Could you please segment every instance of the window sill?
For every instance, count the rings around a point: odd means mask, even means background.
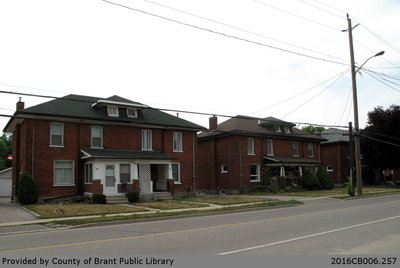
[[[247,155],[251,156],[255,156],[257,154],[253,153],[248,153]]]
[[[96,147],[92,146],[89,148],[94,149],[104,149],[104,147]]]
[[[65,148],[65,146],[63,145],[51,145],[50,143],[49,147],[54,148]]]
[[[183,153],[185,151],[181,150],[173,150],[174,153]]]
[[[175,181],[174,180],[174,184],[181,185],[183,183]]]
[[[253,183],[260,182],[261,182],[261,180],[250,180],[250,182],[255,182]]]
[[[53,187],[68,187],[77,186],[74,184],[60,184],[56,185],[58,184],[53,184]]]
[[[153,149],[146,149],[142,148],[142,151],[153,151]]]

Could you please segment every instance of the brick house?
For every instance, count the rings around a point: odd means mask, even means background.
[[[271,117],[261,120],[251,117],[237,116],[217,125],[217,117],[210,117],[210,130],[200,133],[198,137],[198,173],[199,189],[208,192],[223,191],[229,193],[235,193],[260,186],[265,169],[269,171],[267,176],[277,178],[282,185],[286,185],[293,180],[297,180],[307,168],[314,171],[320,163],[320,142],[325,140],[319,136],[297,129],[294,124]]]
[[[321,159],[322,163],[326,168],[334,184],[344,184],[350,176],[350,169],[349,142],[349,134],[348,130],[343,130],[334,128],[330,128],[325,130],[320,135],[327,140],[321,143]]]
[[[19,175],[24,172],[31,173],[38,186],[39,198],[46,198],[101,193],[111,196],[120,195],[130,189],[140,190],[142,195],[151,195],[155,192],[166,191],[176,194],[195,190],[196,184],[195,168],[197,144],[197,132],[205,128],[188,121],[142,104],[116,96],[104,98],[75,95],[68,95],[25,109],[22,101],[17,102],[17,110],[6,126],[4,132],[13,133],[13,159],[12,192],[16,194],[18,185]]]

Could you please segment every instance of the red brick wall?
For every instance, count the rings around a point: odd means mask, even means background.
[[[19,167],[22,172],[27,172],[31,173],[39,186],[39,194],[40,198],[82,194],[91,187],[84,186],[84,169],[80,151],[83,148],[90,148],[91,144],[91,129],[92,125],[88,124],[68,123],[64,123],[64,147],[54,147],[50,146],[50,126],[51,122],[47,121],[31,120],[26,120],[20,125],[19,146],[20,150],[19,155],[15,160],[20,162]],[[195,132],[187,131],[182,131],[183,152],[173,152],[172,142],[173,130],[152,129],[153,143],[153,150],[158,151],[162,151],[176,158],[175,161],[180,163],[181,179],[182,184],[176,185],[175,192],[185,192],[188,186],[194,186],[193,176],[195,175],[193,166],[195,153],[197,146],[197,136]],[[109,149],[130,149],[141,150],[142,146],[142,129],[138,128],[119,126],[103,126],[103,147]],[[74,179],[75,186],[54,186],[54,160],[72,160],[74,163]],[[16,146],[16,134],[14,140]],[[34,167],[32,170],[32,161]],[[17,183],[17,177],[14,182]]]
[[[327,167],[328,166],[332,166],[334,171],[329,172],[330,176],[334,183],[341,184],[347,181],[347,177],[349,177],[349,149],[347,144],[326,144],[321,147],[321,157],[323,166]]]

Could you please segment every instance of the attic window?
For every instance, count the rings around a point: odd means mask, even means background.
[[[275,125],[275,131],[277,132],[281,132],[281,126],[279,125]]]
[[[108,108],[108,116],[113,117],[117,117],[119,116],[118,111],[118,107],[116,106],[107,106]]]
[[[291,132],[290,133],[290,128],[287,126],[284,127],[285,133],[290,134]]]
[[[129,108],[127,108],[127,116],[133,118],[137,118],[137,109]]]

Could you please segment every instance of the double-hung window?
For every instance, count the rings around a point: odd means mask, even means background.
[[[174,163],[170,166],[172,166],[172,176],[175,182],[176,183],[180,183],[180,164],[178,163]]]
[[[67,185],[69,186],[74,184],[74,176],[73,161],[67,160],[56,160],[54,163],[54,185],[60,186]]]
[[[248,148],[247,146],[248,150],[248,155],[252,155],[256,154],[254,152],[254,140],[253,138],[249,138],[247,139],[248,145],[247,143]]]
[[[50,136],[51,134],[50,141],[50,145],[53,146],[63,146],[64,144],[64,125],[61,123],[51,123],[50,126]]]
[[[273,140],[269,139],[267,141],[267,154],[268,156],[272,156],[274,155],[273,144]]]
[[[176,152],[183,152],[182,139],[182,133],[180,132],[173,132],[173,151]]]
[[[146,129],[142,130],[142,150],[151,151],[152,149],[152,130],[144,130]]]
[[[310,157],[314,157],[314,148],[313,143],[308,143],[308,156]]]
[[[94,148],[102,148],[103,146],[103,128],[100,126],[92,126],[91,131],[91,147]]]
[[[260,165],[256,164],[252,164],[251,166],[250,164],[250,182],[259,182],[260,180]]]
[[[299,145],[297,141],[294,141],[293,144],[293,156],[298,157],[299,155]]]
[[[85,183],[87,184],[91,184],[93,179],[93,163],[88,163],[86,164],[85,165]]]
[[[118,111],[118,107],[116,106],[108,106],[107,108],[108,112],[108,116],[113,117],[118,117],[119,115]]]
[[[120,182],[123,183],[130,183],[131,175],[131,169],[130,164],[120,164]]]

